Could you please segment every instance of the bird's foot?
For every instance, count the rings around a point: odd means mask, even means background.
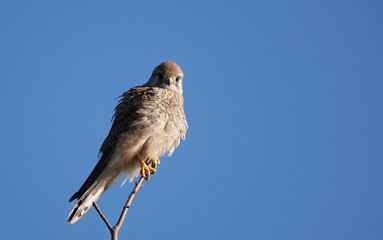
[[[152,158],[151,156],[151,160],[154,165],[153,169],[154,167],[155,171],[157,169],[157,165],[161,164],[160,163],[160,161],[158,157],[153,156]]]
[[[151,173],[155,173],[156,171],[156,169],[152,167],[147,165],[145,161],[144,161],[140,155],[139,153],[138,155],[137,155],[140,161],[141,167],[141,175],[148,181],[150,179],[150,175]]]

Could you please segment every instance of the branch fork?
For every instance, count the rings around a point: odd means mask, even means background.
[[[118,234],[121,227],[128,211],[133,200],[135,196],[138,191],[143,185],[142,185],[144,178],[145,177],[141,176],[135,187],[129,196],[128,200],[124,206],[118,221],[114,227],[113,228],[107,219],[98,206],[96,202],[93,202],[93,205],[96,210],[106,225],[109,230],[111,234],[111,239],[114,240],[118,240]]]

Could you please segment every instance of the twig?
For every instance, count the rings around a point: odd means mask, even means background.
[[[117,233],[121,227],[124,220],[132,202],[138,190],[141,188],[144,178],[142,175],[141,177],[138,182],[137,182],[135,187],[129,196],[129,197],[126,203],[118,221],[115,227],[113,228],[117,229]]]
[[[101,211],[96,202],[93,202],[93,205],[100,216],[104,222],[107,226],[110,232],[114,231],[113,230],[113,228],[109,222]]]
[[[111,234],[111,239],[113,240],[117,240],[118,238],[118,233],[121,227],[129,209],[132,202],[137,192],[142,186],[142,185],[144,178],[142,175],[137,183],[136,181],[136,185],[130,195],[125,205],[124,206],[119,219],[115,226],[113,228],[107,219],[101,211],[96,202],[93,202],[93,205],[100,216],[106,225],[109,230]]]

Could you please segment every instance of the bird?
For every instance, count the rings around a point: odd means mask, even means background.
[[[125,172],[127,178],[130,182],[141,173],[146,180],[150,179],[151,173],[155,173],[160,162],[159,158],[167,153],[169,157],[180,143],[180,139],[185,139],[188,124],[184,113],[183,82],[184,73],[174,61],[164,61],[154,69],[148,81],[143,85],[134,87],[122,94],[114,111],[111,128],[99,151],[99,160],[90,175],[76,193],[70,198],[69,202],[78,199],[67,218],[67,222],[74,223],[81,219],[106,190],[111,187]]]

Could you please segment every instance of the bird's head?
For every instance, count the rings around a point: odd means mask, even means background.
[[[181,69],[175,62],[169,61],[164,61],[154,69],[152,74],[145,86],[155,87],[159,87],[164,88],[175,91],[181,94],[182,94],[183,90],[182,85],[183,77],[183,73]]]

